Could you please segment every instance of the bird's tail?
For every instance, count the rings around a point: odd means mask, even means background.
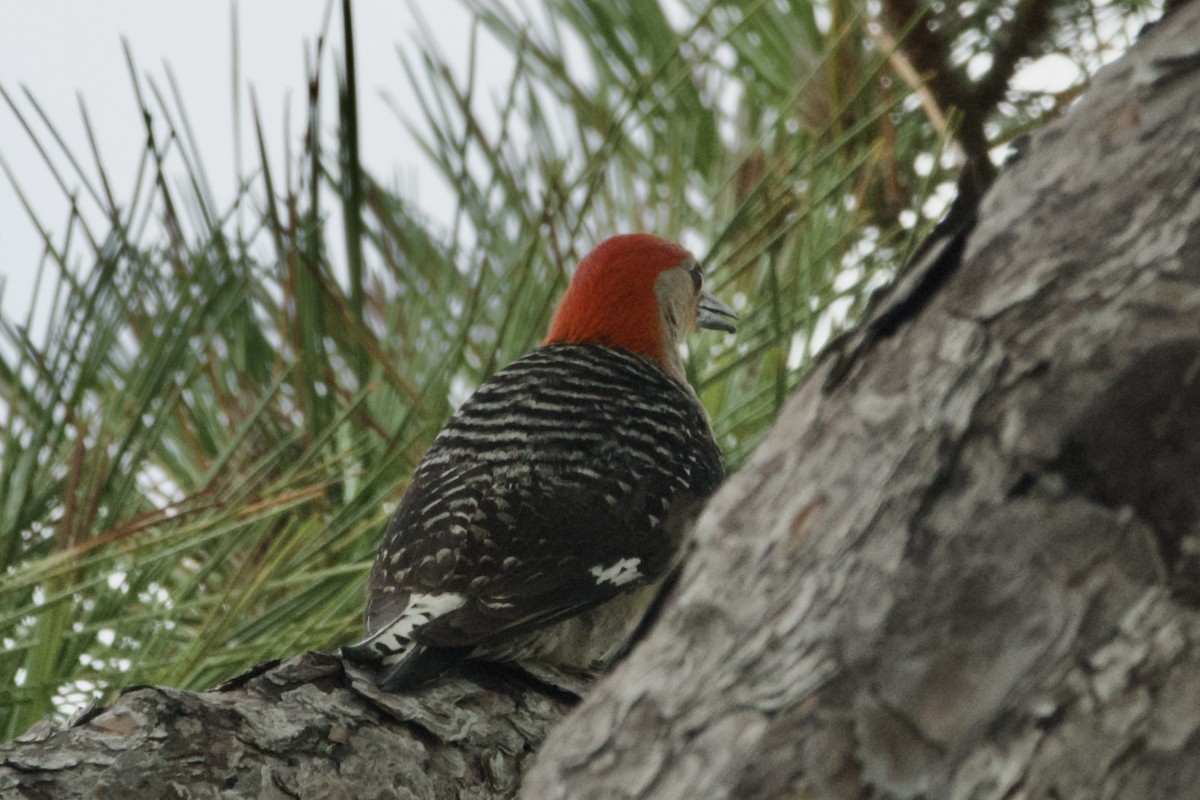
[[[340,648],[339,655],[348,660],[362,664],[389,664],[401,661],[416,645],[409,639],[395,636],[391,626],[384,626],[357,643]]]
[[[377,668],[376,684],[386,691],[397,692],[413,689],[445,672],[465,659],[469,648],[431,648],[408,641],[402,650],[393,650],[389,645],[395,643],[389,638],[389,631],[386,627],[357,643],[340,648],[339,654],[342,658],[358,664],[372,665]]]
[[[416,644],[403,659],[387,668],[379,675],[377,683],[385,691],[396,692],[417,688],[432,679],[445,673],[465,660],[468,650],[464,648],[431,648]]]

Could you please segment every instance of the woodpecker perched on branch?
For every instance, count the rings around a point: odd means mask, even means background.
[[[458,657],[519,662],[528,669],[587,673],[603,667],[621,651],[677,560],[685,524],[679,520],[716,490],[724,472],[706,414],[686,378],[678,346],[698,327],[733,332],[734,311],[703,289],[700,266],[684,247],[644,233],[608,238],[582,260],[540,347],[494,375],[461,407],[434,441],[414,475],[386,531],[369,580],[365,641],[343,650],[351,659],[376,661],[388,668],[381,685],[394,689],[420,682]]]

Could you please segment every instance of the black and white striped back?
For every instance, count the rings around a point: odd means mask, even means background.
[[[568,618],[630,589],[660,579],[674,560],[680,542],[667,521],[673,507],[708,497],[723,478],[720,457],[704,411],[694,393],[652,360],[630,352],[597,345],[553,344],[534,351],[493,376],[458,411],[431,445],[390,523],[370,580],[366,627],[370,634],[422,609],[421,616],[404,623],[404,637],[425,646],[469,648],[486,653],[488,644]]]

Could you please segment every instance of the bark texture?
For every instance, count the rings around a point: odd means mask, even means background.
[[[1200,798],[1200,2],[1181,7],[1112,67],[1068,116],[1035,135],[1024,158],[1001,175],[982,206],[974,232],[955,231],[931,248],[856,334],[816,368],[749,465],[721,490],[698,524],[695,548],[675,592],[645,641],[554,731],[520,788],[527,800],[554,798]],[[65,729],[42,726],[0,749],[0,798],[144,797],[481,798],[513,795],[548,730],[571,706],[564,697],[503,674],[468,672],[407,695],[385,695],[334,657],[305,654],[205,693],[138,687]]]
[[[407,695],[383,694],[368,676],[334,656],[306,653],[282,663],[269,664],[208,692],[198,693],[159,687],[132,687],[109,707],[90,712],[63,730],[42,722],[22,738],[0,746],[0,798],[61,800],[87,798],[206,800],[210,798],[309,798],[319,800],[512,797],[531,754],[570,705],[561,697],[531,687],[519,677],[480,671],[442,681]]]
[[[1200,4],[1192,2],[1146,35],[1064,118],[1034,136],[1025,156],[997,179],[963,251],[949,246],[914,269],[857,335],[815,370],[750,463],[720,491],[699,522],[696,548],[671,603],[647,640],[567,720],[542,750],[521,794],[530,800],[550,798],[1176,798],[1200,797],[1200,216]]]

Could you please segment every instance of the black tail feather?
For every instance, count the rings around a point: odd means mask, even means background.
[[[399,692],[414,689],[454,668],[463,662],[467,653],[467,648],[430,648],[417,644],[400,662],[387,668],[379,674],[377,684],[380,688],[390,692]]]

